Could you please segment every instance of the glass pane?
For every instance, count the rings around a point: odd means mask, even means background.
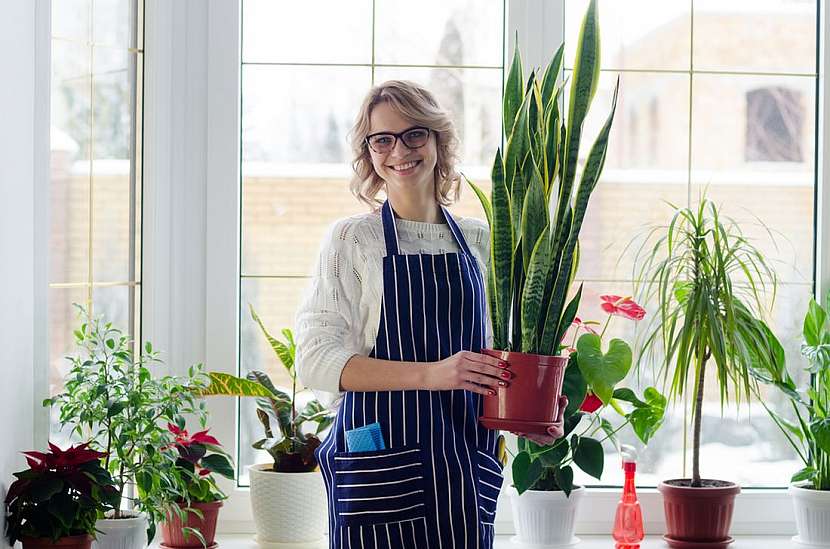
[[[259,279],[245,278],[242,282],[242,290],[240,327],[241,375],[253,370],[265,371],[277,386],[290,390],[291,382],[287,372],[279,361],[256,323],[252,320],[249,305],[253,306],[269,333],[276,338],[283,340],[282,329],[294,327],[294,314],[308,283],[307,278],[281,278]],[[252,399],[242,399],[240,411],[240,454],[239,467],[241,484],[247,484],[247,465],[258,462],[266,462],[270,459],[267,453],[253,450],[250,445],[263,436],[262,427],[256,416],[256,406]]]
[[[711,367],[708,371],[705,395],[701,453],[701,474],[707,478],[715,478],[734,481],[745,487],[786,486],[793,473],[800,469],[799,460],[759,402],[754,401],[748,406],[743,402],[739,411],[733,400],[721,416],[716,382]],[[638,485],[655,487],[661,480],[683,477],[683,426],[690,424],[691,414],[684,421],[684,408],[681,402],[668,408],[665,422],[645,449],[628,426],[619,432],[619,442],[634,445],[639,454],[638,469]],[[769,323],[785,349],[788,369],[800,386],[804,386],[810,378],[802,369],[807,366],[800,355],[801,325],[810,295],[810,285],[781,285]],[[604,320],[605,316],[598,307],[597,295],[601,293],[625,293],[626,289],[615,283],[586,284],[579,313],[583,318]],[[605,466],[601,483],[579,471],[575,476],[575,482],[588,484],[621,485],[623,481],[619,455],[612,444],[605,444]],[[789,404],[779,391],[763,389],[761,393],[768,406],[790,419]],[[605,338],[620,337],[632,343],[634,323],[615,317]],[[633,372],[621,385],[633,388],[640,395],[645,387],[656,384],[649,368],[645,368],[639,381]],[[688,431],[688,443],[686,476],[691,476],[691,431]],[[606,417],[617,427],[621,422],[621,417],[611,410]],[[655,314],[653,304],[646,304],[647,320]],[[642,337],[646,326],[645,319],[638,328]]]
[[[50,188],[50,282],[82,282],[88,280],[89,262],[89,204],[90,176],[89,172],[91,99],[90,94],[90,55],[88,46],[54,39],[52,46],[51,118],[50,155],[51,165]]]
[[[426,0],[418,3],[405,0],[385,0],[375,4],[376,31],[375,62],[382,64],[449,65],[454,66],[469,65],[502,66],[504,0],[457,0],[450,2],[442,0]]]
[[[72,40],[86,44],[90,39],[90,22],[91,0],[52,0],[51,5],[52,37],[64,40]]]
[[[136,277],[131,265],[135,251],[131,237],[136,220],[134,189],[133,159],[135,155],[135,73],[136,54],[121,50],[96,49],[95,72],[93,79],[94,116],[93,129],[93,277],[94,281],[119,282],[128,281]]]
[[[475,177],[489,175],[495,154],[501,139],[501,101],[502,69],[444,69],[378,68],[375,72],[375,82],[380,83],[392,79],[401,79],[413,81],[424,86],[435,94],[440,104],[452,114],[461,141],[460,154],[461,168],[468,176],[473,177],[471,170],[475,172]]]
[[[135,323],[135,300],[136,290],[134,286],[123,285],[121,286],[93,287],[93,313],[97,316],[103,315],[107,321],[127,334],[132,334]]]
[[[139,0],[94,0],[92,17],[93,41],[96,45],[104,45],[125,48],[136,48],[135,32],[138,13]]]
[[[783,281],[800,283],[811,280],[813,260],[813,204],[815,129],[815,111],[814,78],[802,77],[696,75],[694,81],[692,163],[692,198],[696,198],[706,187],[710,196],[725,207],[725,212],[743,222],[741,226],[773,263]],[[773,245],[761,221],[773,232],[777,246]]]
[[[293,164],[294,172],[312,169],[314,165],[326,163],[346,165],[351,159],[350,147],[346,137],[362,100],[371,85],[371,73],[369,68],[339,67],[304,68],[273,66],[244,66],[242,74],[242,140],[243,174],[247,175],[252,170],[277,170],[284,173],[290,170],[284,165]],[[331,93],[331,82],[337,82],[337,93]]]
[[[694,67],[700,70],[723,70],[815,73],[817,61],[816,38],[817,1],[800,0],[772,0],[760,3],[741,0],[699,0],[694,2]]]
[[[663,201],[684,205],[687,199],[688,139],[688,75],[645,73],[620,73],[620,91],[603,173],[592,195],[580,235],[581,256],[578,277],[592,280],[630,279],[634,255],[621,256],[626,245],[641,234],[648,225],[664,222],[667,209],[662,207]],[[598,90],[584,124],[580,152],[580,164],[576,170],[578,179],[594,141],[610,112],[613,90],[618,73],[601,73]],[[570,93],[570,86],[566,86],[565,93]],[[566,78],[572,73],[566,70]]]
[[[242,5],[243,28],[242,55],[243,63],[371,63],[372,33],[372,0],[351,0],[347,2],[336,0],[321,0],[313,3],[295,2],[275,2],[271,0],[243,0]]]
[[[318,255],[321,242],[327,230],[337,219],[367,211],[349,192],[347,179],[341,178],[328,178],[311,174],[305,177],[268,176],[264,175],[246,177],[243,184],[243,203],[242,274],[247,275],[273,275],[307,276],[311,271]]]
[[[691,4],[689,0],[677,0],[669,2],[658,0],[638,0],[622,2],[614,0],[599,0],[598,7],[602,40],[602,69],[659,69],[688,70],[690,63],[691,25]],[[588,0],[577,0],[565,3],[565,17],[566,41],[565,66],[569,68],[573,66],[581,23],[588,5]]]

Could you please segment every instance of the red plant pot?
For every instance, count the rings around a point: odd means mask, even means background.
[[[195,514],[191,512],[187,512],[184,525],[177,515],[173,514],[160,524],[160,528],[163,541],[162,546],[166,548],[202,548],[202,542],[195,536],[191,534],[186,536],[182,529],[187,526],[199,531],[205,539],[205,546],[209,548],[215,545],[215,534],[218,514],[220,507],[224,504],[220,501],[206,503],[194,502],[189,506],[198,510],[204,515],[201,519]],[[180,507],[185,508],[183,502]]]
[[[691,542],[697,547],[723,548],[733,541],[729,533],[734,507],[734,500],[741,488],[736,484],[724,481],[711,481],[704,479],[704,487],[690,487],[688,479],[663,481],[657,488],[663,497],[667,531],[665,538],[670,547],[688,547]]]
[[[512,375],[507,387],[498,387],[496,396],[484,396],[484,412],[479,421],[487,428],[530,434],[546,434],[549,426],[553,425],[558,413],[558,404],[562,389],[565,370],[569,361],[568,357],[539,355],[488,349],[484,349],[480,352],[500,359],[508,364],[508,369]]]
[[[24,549],[52,549],[56,548],[65,549],[90,549],[93,539],[92,535],[86,534],[62,537],[55,541],[50,538],[23,538],[21,541]]]

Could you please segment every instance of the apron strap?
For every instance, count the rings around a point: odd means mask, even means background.
[[[384,237],[387,252],[387,256],[399,255],[399,244],[397,230],[393,211],[388,198],[384,203],[381,211]],[[454,237],[462,252],[467,255],[472,257],[472,253],[465,239],[461,230],[454,219],[443,205],[441,210]]]

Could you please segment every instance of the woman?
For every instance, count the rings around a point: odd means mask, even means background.
[[[496,386],[507,386],[511,376],[506,363],[478,352],[489,339],[483,278],[489,242],[487,225],[475,219],[454,219],[444,207],[459,195],[459,183],[454,164],[457,141],[451,120],[429,91],[408,81],[389,81],[373,88],[364,100],[352,133],[355,175],[351,190],[376,211],[337,221],[325,242],[309,293],[297,316],[297,365],[299,378],[307,387],[336,396],[337,419],[317,454],[328,492],[330,548],[491,548],[496,502],[502,481],[497,432],[482,427],[477,421],[482,409],[482,395],[495,394]],[[374,450],[356,449],[358,429],[376,423]],[[546,444],[562,435],[562,416],[546,437],[535,438]],[[388,198],[383,204],[375,198],[382,189]]]

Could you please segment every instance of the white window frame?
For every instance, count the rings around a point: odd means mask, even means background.
[[[240,5],[239,0],[168,2],[164,0],[145,1],[145,188],[143,333],[164,351],[171,371],[176,372],[195,362],[204,362],[210,369],[235,373],[238,358],[239,300],[239,249]],[[564,37],[564,0],[508,0],[507,59],[512,53],[516,29],[526,64],[542,66]],[[830,291],[830,186],[823,183],[830,170],[830,155],[824,152],[830,141],[830,126],[824,113],[830,97],[824,78],[830,68],[825,49],[826,39],[822,38],[819,69],[817,233],[816,283],[818,296]],[[791,506],[786,490],[751,489],[739,494],[731,531],[736,534],[787,534],[795,531]],[[591,489],[586,495],[577,518],[578,534],[605,534],[610,531],[619,489]],[[227,481],[222,485],[230,497],[220,515],[220,530],[226,533],[254,531],[247,490]],[[231,399],[211,399],[212,430],[236,456],[238,407]],[[661,496],[653,489],[639,490],[648,533],[665,531]],[[513,533],[509,502],[503,492],[497,519],[497,533]],[[826,37],[826,10],[821,10],[820,35]]]

